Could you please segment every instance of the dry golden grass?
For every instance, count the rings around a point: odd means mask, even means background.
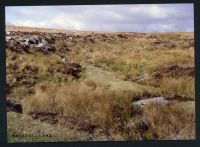
[[[174,41],[177,47],[169,49],[171,48],[167,46],[162,47],[163,43],[158,44],[160,45],[152,46],[152,41],[144,37],[145,38],[132,38],[128,40],[124,40],[103,42],[98,42],[94,44],[90,43],[86,45],[81,43],[76,45],[72,47],[72,53],[68,56],[71,60],[79,62],[87,62],[92,63],[103,68],[107,67],[113,71],[118,73],[118,74],[122,79],[133,78],[140,75],[154,71],[164,66],[180,64],[185,64],[194,65],[194,51],[192,47],[188,49],[187,45],[183,45],[184,41]],[[176,38],[178,36],[176,35],[169,36],[160,34],[160,40],[166,42],[168,41],[173,42],[172,38]],[[83,50],[90,47],[94,51],[86,53],[82,53],[82,49]],[[170,43],[165,43],[168,44]]]
[[[114,136],[119,134],[123,140],[158,139],[171,139],[170,135],[172,136],[179,133],[183,129],[185,125],[192,127],[194,127],[194,111],[192,114],[188,113],[177,106],[178,105],[166,106],[152,105],[148,106],[143,110],[132,105],[130,93],[124,93],[109,91],[105,91],[105,89],[101,87],[94,87],[94,84],[89,84],[88,87],[88,82],[78,82],[64,83],[57,85],[50,83],[43,83],[36,86],[36,93],[30,97],[26,97],[23,102],[23,109],[25,114],[45,112],[63,113],[64,116],[71,116],[76,117],[82,119],[87,119],[96,124],[98,124],[104,128]],[[135,127],[140,126],[144,121],[150,125],[148,131],[143,132],[143,138],[141,138],[141,134],[136,133]],[[183,134],[179,134],[186,138],[188,137]],[[144,128],[139,128],[140,132]],[[194,135],[189,137],[194,138]],[[133,129],[133,132],[129,132]]]
[[[139,82],[138,83],[142,85],[151,86],[155,86],[159,89],[160,93],[160,95],[170,98],[178,98],[178,97],[183,100],[184,100],[184,98],[192,100],[196,99],[195,98],[195,82],[194,78],[185,76],[176,78],[164,76],[160,79],[155,79],[157,78],[153,77],[149,79]]]
[[[36,92],[35,94],[24,99],[23,104],[23,108],[24,112],[28,114],[32,113],[45,112],[50,112],[61,113],[64,109],[64,115],[68,115],[83,118],[89,118],[95,122],[102,121],[106,124],[108,120],[108,115],[110,114],[110,110],[114,104],[120,100],[120,103],[127,102],[131,103],[131,98],[129,93],[122,93],[118,92],[118,93],[110,91],[105,91],[105,89],[101,87],[94,88],[94,86],[88,86],[84,83],[73,82],[71,83],[56,84],[48,83],[42,83],[36,86]],[[127,107],[128,109],[128,104]]]
[[[54,142],[73,141],[83,141],[88,140],[90,136],[89,135],[88,133],[78,131],[74,129],[69,128],[68,126],[54,125],[50,124],[46,122],[42,122],[38,120],[33,119],[31,116],[24,114],[20,114],[13,112],[8,112],[7,115],[8,121],[7,119],[8,126],[7,131],[8,129],[8,143],[25,142]]]
[[[112,140],[139,140],[162,139],[194,139],[195,124],[194,122],[195,116],[193,111],[189,113],[185,110],[181,109],[178,105],[163,106],[153,105],[148,106],[143,109],[133,106],[131,101],[143,98],[149,98],[153,96],[148,93],[143,92],[119,91],[112,91],[107,87],[98,84],[95,80],[91,80],[83,77],[79,80],[73,80],[62,73],[63,66],[60,62],[60,58],[56,55],[45,55],[38,52],[31,54],[24,54],[16,53],[6,49],[7,57],[6,67],[7,69],[7,78],[8,82],[14,71],[15,76],[32,79],[36,80],[36,85],[31,87],[35,92],[29,93],[29,87],[24,86],[23,84],[13,88],[9,95],[19,100],[22,100],[23,111],[25,114],[53,112],[67,116],[72,116],[80,119],[87,120],[99,125],[112,135]],[[60,50],[69,48],[67,55],[67,59],[72,62],[89,63],[95,66],[102,70],[108,70],[117,74],[116,79],[127,80],[131,80],[138,76],[156,71],[165,66],[178,65],[194,65],[194,52],[193,47],[189,46],[188,41],[184,41],[183,38],[192,38],[192,35],[187,33],[177,33],[167,34],[157,33],[157,40],[146,37],[131,37],[128,39],[121,39],[109,41],[98,41],[94,43],[75,42],[69,43],[64,40],[57,40],[53,46],[58,49],[55,54],[66,55]],[[155,95],[167,96],[176,95],[188,98],[194,101],[194,78],[184,77],[175,78],[167,77],[160,79],[153,79],[138,84],[152,86],[154,83],[158,85]],[[186,130],[193,130],[191,136]],[[155,41],[161,42],[155,45]],[[31,67],[32,71],[26,70]],[[102,78],[107,78],[105,74]],[[145,125],[149,126],[145,129]]]
[[[176,105],[167,106],[163,107],[158,105],[154,105],[145,108],[144,113],[148,116],[148,120],[152,126],[153,130],[157,133],[160,139],[175,139],[177,138],[172,138],[170,137],[176,134],[178,139],[182,138],[195,139],[195,117],[195,113],[193,112],[192,114],[186,111],[185,111]],[[191,134],[193,134],[191,137],[190,134],[180,134],[182,130],[184,130],[185,129],[187,125],[191,126]]]
[[[183,108],[176,104],[166,106],[156,105],[157,104],[153,104],[145,107],[142,112],[144,114],[136,116],[131,119],[130,119],[125,128],[126,132],[124,135],[125,140],[167,140],[186,139],[195,139],[195,115],[194,111],[190,112],[186,110],[182,109]],[[186,133],[190,127],[190,133]]]
[[[12,94],[9,96],[13,97],[18,100],[25,98],[24,97],[29,95],[29,93],[28,89],[24,86],[19,86],[21,87],[17,87],[14,89],[13,90]]]
[[[172,95],[172,96],[175,95],[183,97],[193,99],[194,101],[195,97],[195,82],[193,78],[184,77],[176,79],[172,78],[165,78],[167,77],[163,78],[160,82],[160,86],[162,94],[163,95],[169,96]]]

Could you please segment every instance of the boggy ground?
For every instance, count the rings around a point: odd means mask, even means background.
[[[194,57],[194,42],[193,33],[117,33],[95,32],[84,32],[44,29],[7,26],[6,51],[7,94],[8,142],[68,141],[135,140],[195,139],[195,126]],[[143,99],[147,100],[155,97],[161,97],[173,103],[162,105],[156,102],[143,106],[133,104]],[[37,135],[42,133],[47,134],[51,134],[51,137],[21,137],[12,134],[20,134]]]

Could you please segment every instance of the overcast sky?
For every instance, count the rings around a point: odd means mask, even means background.
[[[131,5],[93,5],[71,6],[26,6],[6,7],[6,24],[10,24],[18,26],[42,27],[47,28],[52,28],[72,30],[91,31],[106,31],[129,32],[187,32],[194,31],[193,4],[136,4]]]

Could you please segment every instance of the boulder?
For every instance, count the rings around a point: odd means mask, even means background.
[[[141,100],[134,102],[133,101],[133,105],[142,106],[152,104],[156,104],[165,105],[170,104],[174,101],[170,100],[166,100],[164,97],[155,97],[153,98]]]

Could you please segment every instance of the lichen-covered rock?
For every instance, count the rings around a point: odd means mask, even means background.
[[[142,106],[152,104],[156,104],[165,105],[170,104],[174,101],[170,100],[167,100],[163,97],[157,97],[153,98],[141,100],[134,102],[133,101],[133,105],[137,105]]]

